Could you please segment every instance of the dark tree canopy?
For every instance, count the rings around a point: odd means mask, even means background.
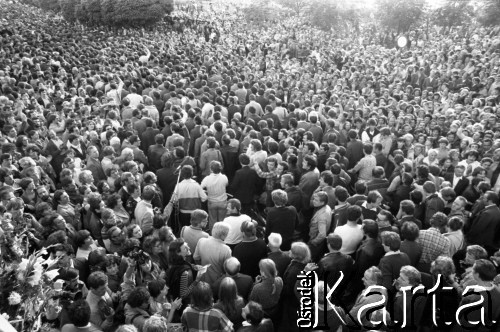
[[[377,0],[377,14],[380,19],[381,17],[380,24],[391,30],[401,33],[407,32],[411,29],[415,27],[423,13],[423,9],[425,4],[425,0]]]

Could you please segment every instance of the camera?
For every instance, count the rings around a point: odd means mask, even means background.
[[[138,265],[141,265],[147,262],[150,258],[148,254],[141,249],[136,247],[126,255],[130,258],[131,258],[136,261]]]

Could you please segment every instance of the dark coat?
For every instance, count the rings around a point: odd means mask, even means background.
[[[395,291],[393,283],[399,276],[400,271],[401,267],[406,265],[410,265],[410,259],[406,253],[400,252],[401,253],[388,255],[382,257],[378,266],[382,273],[383,277],[382,285],[389,291]]]
[[[274,207],[270,208],[267,215],[266,232],[266,238],[268,238],[271,233],[279,233],[282,237],[282,242],[281,249],[286,251],[290,250],[290,247],[294,237],[295,230],[298,226],[299,222],[297,211],[294,206],[286,206],[284,207]]]
[[[319,276],[321,280],[325,280],[330,287],[333,287],[340,277],[340,272],[342,271],[344,275],[342,282],[338,285],[333,294],[332,300],[334,304],[338,305],[342,304],[341,300],[352,275],[355,270],[354,260],[351,256],[337,252],[332,253],[327,253],[319,262]]]
[[[354,167],[364,156],[363,147],[363,143],[359,140],[352,140],[347,143],[346,156],[349,161],[348,169],[350,169]]]
[[[236,172],[232,183],[229,188],[229,192],[232,193],[235,198],[239,199],[242,204],[249,204],[253,203],[254,199],[254,195],[258,194],[258,184],[260,183],[260,179],[258,175],[255,170],[250,168],[249,166],[245,166]]]
[[[460,196],[465,191],[469,184],[469,180],[465,177],[462,177],[462,180],[461,178],[453,189],[457,195],[458,196]],[[447,173],[444,177],[445,181],[449,181],[452,185],[453,184],[454,176],[454,174]]]
[[[141,148],[143,152],[148,151],[149,147],[155,145],[155,136],[161,132],[157,129],[153,129],[152,127],[147,127],[145,131],[140,134],[141,144]]]
[[[484,208],[473,221],[469,230],[466,236],[467,242],[469,245],[476,244],[483,246],[488,252],[495,251],[499,248],[500,228],[500,209],[495,205],[491,205]]]

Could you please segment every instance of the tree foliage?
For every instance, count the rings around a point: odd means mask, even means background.
[[[165,8],[162,0],[120,0],[119,5],[115,5],[114,10],[114,25],[121,26],[147,26],[155,23],[162,19],[165,14]]]
[[[276,14],[270,1],[266,0],[254,0],[246,6],[242,8],[242,10],[246,20],[251,24],[256,24],[258,25],[264,23],[262,22],[267,22],[272,21],[276,19]]]
[[[71,22],[75,22],[77,18],[76,15],[77,8],[80,4],[80,0],[59,0],[59,3],[62,16],[68,21]]]
[[[434,18],[434,22],[436,25],[450,28],[450,27],[463,25],[470,22],[473,9],[469,1],[459,0],[447,0],[444,5],[436,9],[433,13]]]
[[[124,27],[134,27],[151,25],[162,19],[166,13],[171,13],[174,9],[174,0],[20,0],[21,2],[38,7],[45,10],[56,12],[60,12],[65,19],[70,22],[78,21],[83,24],[90,25],[104,25]]]
[[[58,1],[56,0],[39,0],[39,5],[41,9],[48,11],[59,12],[60,10],[60,6]]]
[[[407,32],[416,26],[422,14],[425,3],[425,0],[377,0],[377,13],[380,20],[380,24],[390,30],[399,33]]]
[[[288,8],[293,11],[295,15],[299,16],[304,14],[307,13],[310,8],[310,4],[309,6],[310,1],[306,0],[277,0],[277,4],[278,3],[283,6],[283,7]]]
[[[478,3],[479,6],[477,10],[477,14],[476,14],[478,22],[485,26],[491,26],[500,24],[500,0],[484,0]]]
[[[351,29],[357,30],[359,26],[360,20],[359,10],[352,1],[340,1],[318,0],[314,0],[310,6],[309,12],[310,22],[315,25],[324,30],[329,30],[332,28],[336,30],[343,31]]]

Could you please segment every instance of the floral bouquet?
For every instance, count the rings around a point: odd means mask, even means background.
[[[53,263],[41,256],[47,255],[47,250],[44,248],[28,256],[20,248],[20,239],[16,237],[11,239],[15,255],[11,252],[7,253],[2,249],[2,260],[0,263],[0,314],[18,331],[38,331],[42,329],[41,320],[41,316],[44,311],[49,299],[55,294],[53,284],[53,280],[59,273],[58,269],[50,269]],[[5,258],[5,254],[10,255]]]

